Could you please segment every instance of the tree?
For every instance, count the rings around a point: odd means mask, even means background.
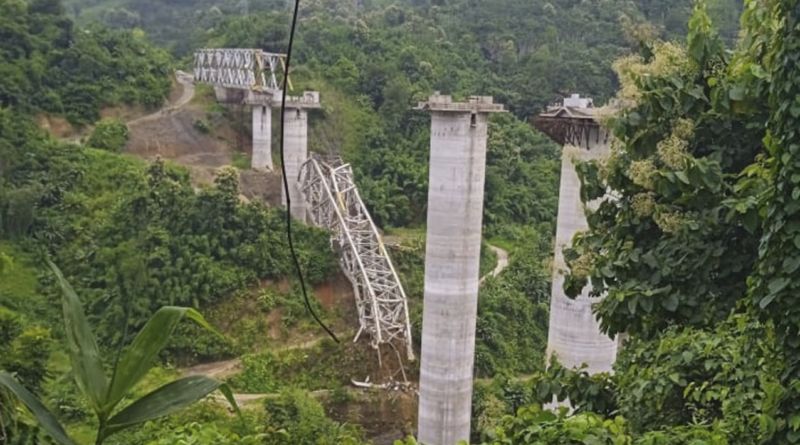
[[[800,138],[796,131],[800,121],[800,71],[794,62],[800,58],[800,35],[798,9],[800,3],[796,0],[782,0],[772,3],[770,8],[761,10],[778,25],[768,57],[771,62],[765,70],[771,81],[765,95],[768,100],[770,112],[768,123],[769,132],[764,142],[771,157],[768,161],[770,186],[766,194],[763,223],[763,230],[756,269],[749,283],[753,305],[759,308],[763,319],[774,321],[778,338],[787,360],[787,371],[782,377],[787,391],[782,408],[788,416],[788,423],[785,427],[786,439],[790,444],[800,442],[800,352],[800,301],[797,293],[800,288],[797,272],[800,268],[800,186]]]
[[[584,204],[601,198],[598,210],[588,212],[589,229],[576,237],[566,255],[571,270],[565,287],[573,293],[588,285],[595,296],[608,295],[595,309],[605,332],[631,334],[619,356],[613,377],[595,382],[569,371],[536,379],[538,401],[571,398],[579,412],[576,416],[558,418],[530,408],[486,435],[488,443],[555,444],[573,440],[588,443],[663,444],[780,444],[800,441],[798,350],[797,268],[800,200],[796,131],[800,107],[794,106],[800,84],[797,66],[784,61],[800,58],[800,37],[796,28],[798,1],[766,2],[748,1],[742,18],[743,38],[734,54],[724,50],[701,1],[695,9],[685,47],[674,43],[642,42],[642,55],[618,61],[624,108],[608,123],[618,141],[609,160],[577,165]]]
[[[109,119],[104,119],[97,123],[90,137],[87,142],[87,146],[114,152],[120,152],[128,141],[129,135],[127,126],[121,121]]]
[[[145,377],[181,319],[187,317],[208,329],[213,330],[198,312],[191,309],[175,307],[164,307],[153,315],[125,352],[120,348],[114,363],[110,380],[106,376],[97,344],[86,319],[79,299],[58,268],[48,260],[49,265],[55,275],[63,293],[62,298],[65,325],[71,365],[76,382],[98,419],[96,445],[101,445],[108,437],[125,429],[155,419],[166,416],[197,402],[215,390],[220,390],[238,412],[238,408],[228,387],[220,382],[201,376],[186,377],[165,385],[119,409],[121,403],[132,389]],[[37,419],[44,430],[61,445],[74,445],[62,426],[51,412],[11,375],[0,371],[0,384],[15,394]]]

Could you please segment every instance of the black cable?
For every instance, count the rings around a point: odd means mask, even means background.
[[[282,89],[280,135],[280,157],[283,182],[286,199],[286,224],[289,246],[291,254],[300,282],[306,308],[315,320],[328,334],[337,343],[341,343],[336,336],[321,320],[314,311],[310,303],[302,271],[294,246],[292,232],[291,198],[289,190],[289,186],[285,164],[284,147],[285,117],[288,77],[290,68],[292,52],[298,16],[300,0],[295,0],[286,59],[284,76],[282,84]]]

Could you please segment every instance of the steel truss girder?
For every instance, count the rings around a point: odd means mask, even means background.
[[[377,349],[383,344],[393,344],[397,341],[405,344],[409,360],[414,360],[412,345],[410,320],[406,295],[377,230],[358,192],[351,167],[338,157],[323,157],[315,155],[303,164],[300,174],[300,180],[313,224],[330,230],[332,247],[338,254],[341,268],[353,286],[360,325],[355,341],[365,332],[370,335],[372,346]]]
[[[283,55],[265,52],[259,49],[221,49],[201,49],[196,51],[194,55],[194,81],[205,83],[220,87],[268,92],[279,90],[277,74],[283,67]]]

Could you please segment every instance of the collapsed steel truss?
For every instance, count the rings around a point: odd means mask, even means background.
[[[269,92],[279,90],[277,76],[279,69],[283,69],[283,55],[264,52],[259,49],[200,49],[195,52],[194,63],[194,82],[201,82],[221,87]]]
[[[383,344],[394,345],[397,340],[405,344],[409,361],[414,359],[412,347],[410,321],[406,296],[378,232],[356,188],[351,167],[337,157],[324,157],[315,155],[303,164],[300,175],[303,192],[308,203],[312,221],[317,225],[332,230],[331,241],[340,259],[340,265],[353,286],[360,322],[360,327],[355,342],[365,330],[371,337],[373,347],[377,349]]]

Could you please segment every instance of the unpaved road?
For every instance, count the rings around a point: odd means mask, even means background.
[[[175,103],[168,105],[153,113],[127,122],[128,127],[149,121],[162,118],[183,107],[189,103],[193,99],[195,92],[192,76],[186,73],[178,72],[176,75],[176,79],[182,88],[182,94]]]
[[[481,278],[480,282],[483,283],[487,278],[492,277],[496,277],[506,269],[509,265],[509,253],[505,250],[495,246],[489,245],[489,247],[497,256],[497,266],[493,271]]]

